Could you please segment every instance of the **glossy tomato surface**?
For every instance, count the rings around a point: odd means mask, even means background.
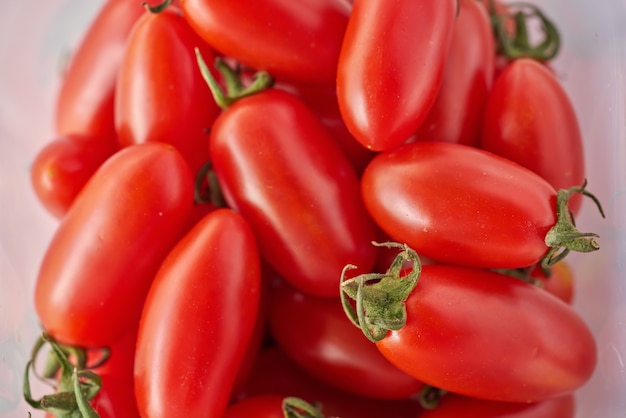
[[[248,398],[233,404],[228,408],[222,418],[284,418],[285,416],[283,412],[283,401],[285,397],[277,395],[266,395],[264,396],[257,396]]]
[[[179,241],[164,261],[155,277],[146,300],[140,323],[135,360],[135,384],[137,403],[142,416],[157,417],[221,417],[227,407],[232,387],[253,334],[257,318],[260,293],[260,260],[253,233],[245,220],[238,214],[229,209],[218,209],[208,214]]]
[[[516,60],[507,65],[495,82],[487,103],[484,120],[481,144],[482,148],[512,160],[533,171],[545,179],[557,190],[582,185],[585,179],[585,169],[582,138],[577,116],[569,97],[556,75],[544,65],[534,60],[528,58]],[[577,196],[570,203],[570,210],[578,213],[581,203],[581,196]]]
[[[365,205],[376,222],[393,240],[407,244],[418,253],[437,261],[485,268],[518,268],[533,265],[549,251],[544,241],[546,233],[556,222],[556,191],[543,179],[534,173],[506,159],[472,147],[457,144],[437,142],[416,142],[377,155],[367,167],[362,178],[362,191]]]
[[[213,61],[213,52],[193,31],[178,8],[171,6],[159,13],[145,12],[134,27],[128,39],[116,87],[115,122],[121,146],[147,142],[161,142],[173,144],[186,159],[194,175],[208,159],[207,145],[209,137],[207,133],[219,110],[200,72],[194,51],[197,46],[208,63]]]
[[[178,152],[171,146],[159,142],[129,147],[117,153],[100,168],[87,184],[55,232],[41,263],[35,289],[35,305],[39,319],[45,331],[63,344],[85,346],[107,346],[119,338],[137,322],[150,284],[163,258],[183,233],[193,204],[193,179],[186,163]]]
[[[590,379],[596,364],[596,345],[591,331],[579,315],[568,305],[544,291],[524,281],[484,270],[440,265],[424,266],[417,285],[406,301],[407,323],[401,330],[389,332],[385,338],[376,343],[382,354],[399,368],[428,384],[453,392],[484,399],[512,402],[534,402],[571,394]]]
[[[261,254],[268,264],[293,285],[310,294],[327,297],[339,296],[338,281],[343,267],[351,262],[366,271],[374,264],[376,251],[370,243],[376,236],[376,229],[361,201],[358,178],[353,167],[338,145],[311,111],[293,95],[276,89],[270,89],[237,101],[218,117],[211,131],[210,153],[218,179],[227,203],[249,221],[258,241]]]
[[[389,150],[405,142],[420,126],[434,102],[442,82],[444,70],[452,37],[457,7],[457,0],[402,0],[398,1],[378,0],[355,0],[341,49],[337,73],[337,87],[339,106],[349,131],[366,147],[375,151]]]
[[[382,356],[378,351],[347,318],[338,298],[319,298],[302,293],[286,283],[273,287],[270,309],[270,327],[273,337],[284,352],[304,370],[331,386],[362,396],[384,399],[405,399],[418,394],[425,385],[401,371]]]
[[[350,6],[343,0],[301,0],[296,3],[290,0],[269,0],[241,2],[226,0],[181,0],[181,6],[189,23],[205,41],[219,52],[255,69],[267,71],[278,79],[308,83],[333,85],[335,81],[337,63],[342,41],[350,12]]]

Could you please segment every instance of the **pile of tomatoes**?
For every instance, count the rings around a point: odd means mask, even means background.
[[[585,197],[602,207],[586,186],[582,140],[573,106],[549,64],[560,48],[557,27],[534,5],[472,0],[254,0],[184,0],[147,5],[135,0],[107,0],[66,68],[56,107],[57,138],[41,149],[32,166],[32,184],[43,206],[60,220],[42,261],[35,289],[35,305],[43,333],[26,368],[26,401],[56,416],[149,417],[389,417],[573,417],[575,391],[585,384],[596,367],[596,347],[591,331],[570,305],[574,282],[565,257],[570,251],[591,252],[599,248],[596,234],[579,230],[573,221]],[[28,388],[33,375],[52,383],[56,391],[36,399]],[[538,24],[543,30],[539,42],[529,31]]]

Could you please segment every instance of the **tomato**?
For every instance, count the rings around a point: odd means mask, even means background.
[[[517,59],[506,67],[495,82],[487,103],[483,125],[482,148],[517,162],[543,177],[556,189],[565,188],[584,183],[585,174],[582,137],[574,108],[566,92],[554,74],[543,65],[532,59]],[[581,205],[581,196],[576,196],[570,203],[570,208],[575,214]]]
[[[285,283],[272,288],[272,294],[269,317],[272,334],[278,345],[290,358],[304,370],[329,385],[362,396],[385,399],[405,399],[418,394],[424,385],[420,382],[400,371],[382,356],[379,352],[345,316],[339,298],[318,298],[304,294]]]
[[[310,403],[319,403],[325,416],[330,417],[353,418],[378,418],[382,417],[395,418],[414,418],[419,415],[421,408],[418,402],[411,400],[383,400],[357,396],[327,385],[318,380],[301,369],[287,358],[283,352],[275,348],[267,348],[261,352],[251,376],[246,385],[239,393],[237,399],[242,400],[248,398],[267,395],[292,396],[300,398]]]
[[[417,132],[417,140],[432,140],[458,143],[475,146],[479,144],[483,113],[493,80],[495,43],[488,14],[483,6],[475,0],[462,0],[459,4],[459,10],[448,55],[440,91],[426,118]]]
[[[546,235],[557,222],[557,214],[560,223],[569,221],[567,207],[557,206],[557,193],[549,183],[536,174],[507,159],[479,149],[458,144],[437,142],[415,142],[378,155],[369,164],[362,177],[362,193],[365,204],[376,223],[395,241],[406,243],[420,254],[437,261],[486,268],[520,268],[533,265],[556,249],[547,247]],[[590,247],[596,248],[597,243],[590,238]],[[573,226],[569,225],[571,232],[578,234]]]
[[[339,107],[348,128],[358,141],[368,148],[377,151],[388,150],[405,142],[422,124],[434,102],[443,79],[444,70],[452,37],[458,0],[355,0],[339,57],[337,76],[337,87]]]
[[[199,35],[216,50],[250,67],[267,71],[280,80],[319,84],[333,85],[336,77],[337,64],[342,41],[350,12],[350,6],[342,0],[299,0],[297,6],[290,0],[267,0],[241,3],[228,0],[181,0],[181,6],[186,18]]]
[[[377,339],[376,346],[387,359],[408,374],[430,385],[452,392],[484,399],[513,402],[535,402],[570,394],[589,380],[596,365],[596,347],[592,333],[580,316],[567,304],[531,284],[515,278],[480,269],[442,265],[428,265],[422,267],[418,282],[405,301],[406,321]],[[376,307],[392,309],[393,295],[379,283],[372,294],[368,293],[369,285],[362,291],[364,300],[373,298],[382,302]],[[375,310],[367,303],[365,315]],[[384,324],[388,317],[380,317],[376,323]]]
[[[181,239],[164,260],[153,282],[146,300],[140,324],[135,361],[135,384],[137,403],[142,416],[159,417],[221,417],[226,409],[233,385],[248,345],[251,341],[259,307],[260,287],[260,259],[253,234],[246,221],[238,214],[229,209],[217,209],[207,215]]]
[[[448,394],[443,397],[437,408],[425,411],[419,418],[456,418],[460,417],[469,418],[573,418],[575,413],[575,404],[573,396],[569,395],[536,403],[516,403],[489,401],[462,396],[454,394]]]
[[[193,179],[186,163],[171,145],[151,143],[129,147],[118,152],[104,163],[85,186],[55,232],[41,263],[35,287],[35,307],[44,330],[59,342],[69,345],[102,347],[111,344],[133,326],[139,318],[143,302],[151,281],[163,258],[183,233],[193,202]]]
[[[226,202],[250,222],[259,244],[261,255],[276,272],[301,290],[319,296],[339,296],[338,279],[345,263],[357,261],[364,271],[373,265],[376,255],[370,243],[376,236],[376,229],[361,202],[358,177],[346,156],[309,108],[291,94],[275,89],[269,89],[239,100],[226,109],[215,122],[211,131],[210,156]]]
[[[539,281],[539,286],[569,304],[573,303],[574,291],[574,281],[572,269],[566,261],[560,261],[551,267],[549,276],[548,277],[538,265],[529,273],[531,278]]]
[[[115,123],[121,146],[146,142],[163,142],[173,144],[187,160],[194,175],[208,159],[207,145],[209,129],[219,110],[209,91],[198,67],[194,52],[195,47],[200,48],[204,57],[211,61],[213,52],[192,30],[177,7],[171,6],[158,13],[146,12],[138,21],[130,34],[123,59],[118,80],[115,107]]]
[[[247,398],[230,406],[226,411],[222,418],[284,418],[285,416],[283,410],[283,401],[286,397],[275,395],[266,395]]]
[[[36,195],[44,207],[52,214],[58,218],[63,217],[85,184],[102,163],[117,151],[113,140],[104,139],[97,135],[77,134],[58,137],[44,146],[37,154],[31,166],[31,184]]]
[[[56,128],[59,135],[81,134],[101,136],[103,140],[115,140],[114,115],[115,85],[127,38],[136,21],[145,11],[138,1],[130,0],[109,0],[104,3],[72,57],[61,84],[56,100]]]

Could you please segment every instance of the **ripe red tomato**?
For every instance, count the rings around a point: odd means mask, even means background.
[[[246,349],[252,338],[258,311],[260,292],[260,259],[253,234],[245,219],[230,209],[217,209],[207,215],[181,239],[163,262],[150,288],[141,318],[135,360],[135,384],[137,403],[142,416],[159,417],[221,417],[226,409],[234,382],[245,354]]]
[[[193,49],[198,46],[206,60],[212,60],[213,53],[191,28],[176,7],[170,6],[160,13],[146,12],[138,21],[130,34],[123,59],[117,85],[115,108],[115,123],[121,146],[147,142],[161,142],[173,144],[187,160],[194,176],[208,159],[207,145],[208,141],[208,131],[219,110],[200,72]]]
[[[487,150],[512,160],[533,171],[545,179],[556,189],[566,188],[583,183],[585,175],[582,138],[575,111],[566,92],[554,74],[542,64],[529,58],[514,60],[505,68],[495,82],[487,103],[484,120],[481,147]],[[576,196],[570,203],[570,209],[576,214],[581,204],[581,196]]]
[[[339,107],[350,132],[367,148],[377,151],[391,149],[405,142],[420,126],[434,103],[443,78],[444,69],[452,36],[457,8],[457,0],[355,0],[339,57],[337,76],[337,87]]]
[[[538,265],[530,273],[531,278],[540,282],[540,287],[569,304],[573,303],[574,291],[574,281],[572,269],[566,261],[560,261],[552,266],[550,275],[548,277]]]
[[[437,142],[415,142],[378,155],[369,164],[362,177],[362,191],[365,204],[374,220],[395,241],[406,243],[418,253],[437,261],[486,268],[521,268],[533,265],[544,257],[549,249],[545,242],[546,234],[557,223],[556,190],[540,176],[509,160],[476,148],[457,144]]]
[[[318,298],[304,294],[284,282],[272,288],[269,322],[272,335],[280,348],[297,364],[304,370],[329,385],[362,396],[384,399],[405,399],[418,394],[424,385],[398,369],[382,356],[379,352],[345,316],[339,298]]]
[[[358,178],[347,157],[309,108],[294,96],[281,90],[269,89],[237,101],[225,110],[213,124],[210,141],[210,156],[225,198],[230,207],[241,213],[250,222],[258,241],[261,254],[271,267],[295,286],[312,295],[331,297],[339,295],[338,279],[345,264],[352,262],[359,265],[365,272],[373,265],[377,253],[370,243],[376,236],[376,229],[361,202]]]
[[[383,400],[357,396],[327,385],[323,383],[301,369],[287,358],[283,352],[276,348],[268,348],[261,352],[251,376],[246,385],[239,393],[236,399],[242,400],[247,398],[266,395],[293,396],[300,398],[310,403],[320,403],[324,414],[328,417],[355,418],[416,418],[422,409],[418,402],[410,399],[404,400]]]
[[[484,270],[441,265],[431,265],[423,267],[417,284],[406,301],[406,324],[396,331],[391,331],[375,344],[385,357],[403,371],[428,384],[452,392],[484,399],[513,402],[536,402],[569,394],[582,386],[590,378],[596,363],[596,347],[593,335],[585,323],[570,306],[535,286],[518,279]]]
[[[136,21],[145,11],[138,1],[131,0],[111,0],[104,3],[72,57],[58,92],[56,106],[56,128],[59,135],[81,134],[98,135],[105,139],[115,140],[114,115],[114,105],[115,85],[127,38]]]
[[[274,395],[267,395],[263,396],[258,396],[247,398],[232,405],[228,408],[222,418],[284,418],[283,405],[284,396]]]
[[[448,394],[443,397],[436,409],[426,410],[419,418],[457,418],[461,417],[466,418],[573,418],[575,415],[575,404],[573,396],[569,395],[536,403],[518,403],[490,401],[467,397],[455,394]]]
[[[171,145],[151,143],[132,146],[120,151],[106,161],[85,186],[57,229],[42,260],[35,288],[35,305],[40,322],[49,335],[63,344],[92,347],[107,346],[119,338],[136,323],[139,318],[144,299],[156,270],[169,250],[184,232],[193,203],[193,179],[187,165],[181,156]]]
[[[243,64],[259,70],[266,70],[278,79],[298,82],[333,85],[335,81],[339,52],[350,12],[350,6],[342,0],[299,0],[297,5],[290,0],[268,0],[240,3],[227,0],[182,0],[181,5],[186,18],[199,35],[216,50],[235,59]]]
[[[102,163],[117,151],[114,140],[103,138],[99,135],[77,134],[59,137],[48,143],[38,152],[31,166],[31,184],[36,195],[44,207],[52,214],[58,218],[63,217],[80,191]]]
[[[494,51],[495,45],[492,29],[488,14],[483,5],[475,0],[461,0],[459,4],[459,14],[456,21],[440,90],[434,103],[416,135],[417,140],[430,140],[459,143],[474,146],[478,145],[482,126],[483,114],[489,92],[492,86],[495,61]]]

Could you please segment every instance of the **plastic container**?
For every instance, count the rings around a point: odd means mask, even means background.
[[[599,363],[593,378],[577,395],[577,417],[623,418],[626,413],[626,263],[626,3],[622,0],[534,0],[557,24],[563,36],[563,49],[552,65],[564,84],[576,108],[584,138],[589,187],[603,203],[607,218],[602,221],[591,202],[585,202],[577,223],[582,229],[599,233],[602,249],[594,254],[572,255],[569,259],[575,271],[576,285],[575,306],[594,331],[598,343]],[[52,109],[64,61],[104,0],[22,0],[0,2],[0,417],[26,417],[29,411],[38,416],[21,398],[22,375],[32,344],[40,332],[32,303],[33,286],[40,260],[58,222],[41,207],[32,192],[29,180],[29,166],[35,154],[53,135]]]

